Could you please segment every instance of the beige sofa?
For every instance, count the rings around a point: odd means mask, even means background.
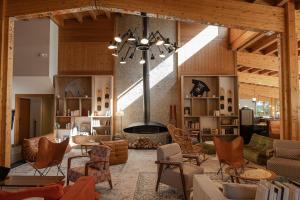
[[[300,179],[300,143],[299,141],[283,140],[274,140],[273,146],[274,150],[274,156],[270,159],[267,162],[267,167],[268,169],[273,171],[279,175],[281,176],[288,177],[294,179]]]
[[[256,192],[257,186],[255,185],[248,184],[228,183],[224,183],[223,186],[223,191],[222,193],[218,186],[205,175],[194,175],[193,182],[193,192],[191,195],[191,199],[196,200],[250,200],[254,200],[256,196]]]

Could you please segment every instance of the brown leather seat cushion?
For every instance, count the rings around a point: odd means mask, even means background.
[[[110,165],[122,164],[127,162],[128,156],[128,141],[126,140],[118,140],[114,141],[102,141],[103,144],[108,146],[112,149],[110,155]]]

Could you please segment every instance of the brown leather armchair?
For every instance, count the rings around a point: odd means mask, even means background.
[[[224,165],[229,165],[229,167],[237,168],[241,168],[245,165],[245,161],[243,155],[243,138],[239,136],[232,140],[233,141],[228,141],[228,139],[224,137],[216,136],[213,139],[214,145],[215,143],[216,153],[217,155],[219,160],[220,168],[217,174],[221,173],[223,179],[223,169]]]
[[[41,176],[46,175],[54,165],[57,167],[57,176],[59,172],[63,175],[65,175],[64,174],[61,169],[61,163],[63,159],[66,149],[69,143],[69,138],[60,143],[56,143],[52,142],[48,139],[45,137],[43,137],[39,139],[37,157],[36,155],[36,160],[33,162],[29,162],[29,163],[35,170],[35,175],[37,171]]]

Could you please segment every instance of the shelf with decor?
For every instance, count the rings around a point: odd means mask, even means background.
[[[195,129],[199,130],[199,135],[208,138],[216,135],[235,134],[239,134],[238,100],[237,76],[225,76],[219,75],[203,76],[185,75],[181,77],[181,99],[182,104],[181,108],[182,118],[182,128],[189,130]]]
[[[112,96],[113,92],[112,89],[113,87],[112,76],[104,76],[82,75],[83,76],[75,75],[59,75],[54,78],[55,92],[55,109],[56,117],[55,115],[56,128],[58,131],[67,130],[77,127],[77,131],[89,134],[102,134],[111,135],[112,131],[112,109],[113,100]],[[107,131],[98,130],[100,126],[93,126],[94,118],[101,119],[101,124],[106,124],[100,129],[107,129]],[[108,121],[110,122],[104,122],[104,120]]]

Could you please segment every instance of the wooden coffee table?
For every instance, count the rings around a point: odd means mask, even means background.
[[[87,149],[93,146],[96,146],[100,144],[97,142],[85,142],[87,143],[82,143],[81,146],[81,151],[82,155],[84,155],[83,150],[83,148],[85,148],[85,152],[87,155]]]
[[[0,182],[0,187],[2,190],[2,187],[42,187],[51,184],[53,184],[61,182],[66,177],[62,176],[8,176],[5,180],[1,181]]]
[[[240,168],[237,168],[229,167],[225,169],[225,173],[227,173],[231,178],[232,182],[237,181],[235,182],[240,183],[240,180],[256,182],[262,180],[272,180],[278,177],[274,172],[269,170],[263,169],[254,168],[250,167],[245,167],[244,169]]]

